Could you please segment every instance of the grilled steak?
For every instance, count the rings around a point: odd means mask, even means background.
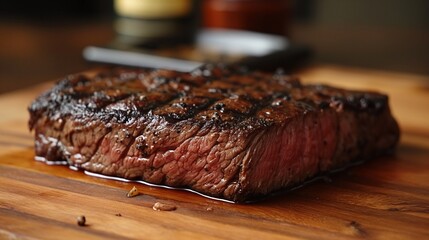
[[[190,73],[182,73],[166,70],[150,70],[119,68],[101,70],[95,74],[81,74],[71,75],[58,82],[54,88],[37,98],[29,108],[30,116],[29,127],[35,131],[35,154],[49,161],[62,161],[72,166],[92,172],[129,179],[143,180],[150,183],[191,189],[210,196],[241,202],[279,190],[294,186],[319,174],[343,167],[353,162],[372,158],[390,151],[395,147],[399,137],[398,125],[390,113],[387,96],[372,92],[350,91],[323,85],[304,85],[296,78],[279,73],[249,72],[215,66],[206,66]]]

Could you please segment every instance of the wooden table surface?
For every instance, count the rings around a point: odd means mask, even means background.
[[[377,159],[332,175],[325,181],[318,181],[297,190],[256,203],[241,205],[210,200],[189,192],[156,188],[133,183],[129,183],[91,177],[63,166],[49,166],[33,160],[33,139],[27,128],[28,115],[26,108],[32,99],[50,86],[50,84],[41,85],[28,89],[0,95],[0,215],[0,239],[30,238],[53,239],[69,238],[74,239],[234,239],[429,239],[429,77],[331,66],[316,66],[303,71],[301,75],[304,82],[322,82],[349,88],[379,90],[389,94],[393,113],[399,121],[402,131],[401,141],[395,155]],[[177,206],[176,211],[155,211],[151,208],[156,201]],[[127,199],[126,192],[135,185],[143,195]],[[87,226],[81,227],[76,224],[76,218],[80,215],[86,215]]]

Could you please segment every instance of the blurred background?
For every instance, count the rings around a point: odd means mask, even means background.
[[[308,46],[314,51],[309,64],[332,64],[429,75],[429,0],[352,0],[348,1],[338,0],[115,0],[33,1],[15,0],[0,2],[0,93],[30,86],[45,81],[51,81],[67,74],[88,69],[94,65],[85,61],[82,56],[82,50],[89,45],[103,46],[114,43],[150,49],[192,44],[196,32],[203,27],[242,29],[284,36],[294,43]]]

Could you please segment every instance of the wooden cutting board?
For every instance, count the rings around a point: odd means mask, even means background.
[[[315,182],[297,190],[256,203],[243,205],[227,203],[208,199],[189,192],[156,188],[133,183],[129,183],[91,177],[63,166],[49,166],[33,160],[33,139],[27,128],[27,106],[33,98],[52,85],[44,85],[0,96],[0,217],[0,239],[31,238],[54,239],[66,238],[79,239],[297,239],[429,239],[429,77],[326,66],[320,66],[304,70],[301,75],[304,82],[322,82],[349,88],[379,90],[389,93],[393,113],[398,119],[402,129],[402,138],[395,155],[380,158],[332,175],[324,180]],[[155,211],[151,208],[156,201],[177,206],[176,211]],[[142,194],[133,198],[126,198],[126,194],[135,185]],[[86,215],[87,225],[83,227],[76,225],[76,217]]]

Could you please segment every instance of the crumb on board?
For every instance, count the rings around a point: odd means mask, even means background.
[[[129,198],[134,197],[140,194],[138,190],[134,185],[133,188],[128,192],[126,196]]]
[[[177,209],[177,207],[173,205],[164,203],[156,202],[153,206],[152,208],[157,211],[173,211]]]

